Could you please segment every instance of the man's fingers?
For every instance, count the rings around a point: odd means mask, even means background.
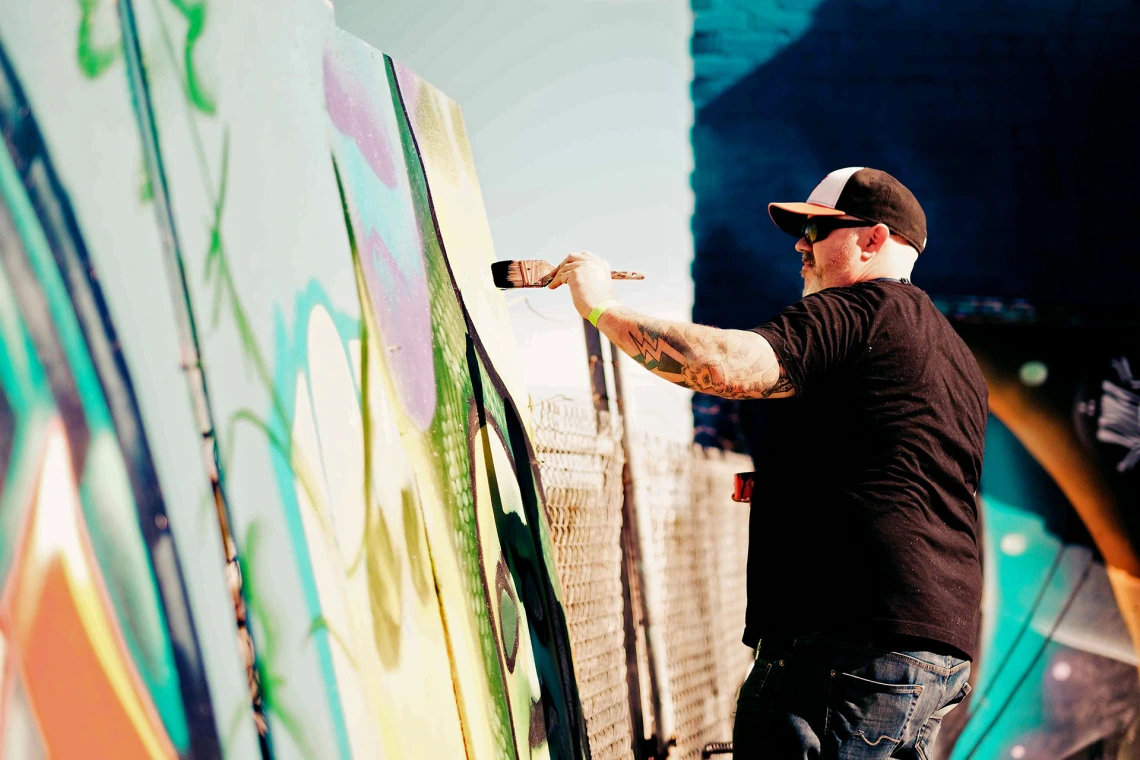
[[[570,273],[582,267],[587,262],[581,261],[570,261],[562,263],[547,287],[554,289],[568,282]]]
[[[552,278],[557,276],[560,272],[564,266],[573,260],[573,254],[569,255],[564,260],[554,267],[550,274],[551,274]]]
[[[577,252],[573,252],[561,263],[563,265],[574,262],[601,261],[598,257],[588,251],[581,251]]]
[[[608,270],[608,264],[588,251],[570,253],[551,273],[551,279],[547,287],[552,290],[568,283],[570,273],[586,265],[595,266],[602,266]]]
[[[578,260],[584,263],[588,262],[604,268],[608,271],[610,267],[607,261],[589,252],[581,252]]]
[[[560,265],[555,273],[556,275],[566,271],[570,271],[585,266],[598,267],[603,268],[609,271],[609,265],[604,261],[594,256],[577,258],[573,255]]]

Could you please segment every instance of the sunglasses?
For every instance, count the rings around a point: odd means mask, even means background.
[[[838,229],[874,226],[877,223],[859,219],[840,219],[832,217],[814,217],[805,221],[801,229],[801,236],[812,244],[824,239],[832,232]]]

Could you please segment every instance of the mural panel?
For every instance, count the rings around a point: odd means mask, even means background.
[[[186,618],[187,599],[181,560],[173,554],[167,507],[157,481],[148,441],[98,283],[89,277],[89,259],[68,201],[42,145],[42,137],[6,57],[0,56],[4,149],[0,154],[0,395],[0,449],[4,475],[0,479],[0,691],[0,745],[9,757],[81,756],[93,745],[123,757],[160,757],[216,751],[217,737],[196,633]]]
[[[1140,343],[1140,328],[1126,319],[1107,319],[1092,312],[1036,311],[1023,304],[950,299],[938,304],[948,313],[979,359],[990,389],[991,419],[987,430],[986,459],[980,490],[984,528],[986,584],[980,654],[973,676],[975,690],[943,740],[949,757],[1068,757],[1102,741],[1119,743],[1140,721],[1140,685],[1137,678],[1140,633],[1138,484],[1132,453],[1137,440],[1136,386],[1130,370]],[[1117,749],[1098,750],[1113,758]]]
[[[38,249],[15,171],[4,166],[4,253],[0,281],[0,463],[0,583],[3,737],[21,756],[64,755],[77,746],[106,748],[107,756],[211,756],[319,757],[568,758],[586,754],[561,597],[505,303],[490,281],[491,241],[458,106],[429,85],[337,28],[328,7],[300,0],[273,10],[237,3],[49,3],[0,3],[7,76],[30,94],[5,112],[46,112],[45,128],[32,143],[5,122],[6,160],[19,162],[29,143],[61,165],[60,203],[74,202],[73,245],[85,251],[77,269]],[[75,710],[55,685],[62,667],[80,673],[93,707],[67,736],[52,718]],[[98,294],[103,343],[73,323],[86,312],[72,282]],[[256,660],[249,687],[242,678],[237,620],[248,619]],[[86,638],[59,642],[53,622],[73,616]],[[87,139],[77,125],[110,137],[118,152],[113,161]],[[31,282],[38,297],[7,298]],[[66,51],[55,64],[45,64],[42,50]],[[219,580],[231,554],[230,591]]]

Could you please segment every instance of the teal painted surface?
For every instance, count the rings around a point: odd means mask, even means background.
[[[11,213],[35,278],[35,285],[43,295],[52,323],[42,326],[55,332],[64,350],[65,369],[75,381],[89,437],[88,456],[79,484],[81,503],[95,554],[106,576],[107,589],[127,647],[173,744],[180,753],[189,750],[189,735],[171,643],[156,586],[154,571],[138,523],[138,514],[102,390],[68,294],[37,217],[8,153],[0,150],[0,196]],[[23,320],[9,310],[14,331],[5,337],[5,354],[19,349],[17,363],[6,363],[9,372],[19,366],[23,376],[5,388],[15,390],[17,425],[28,424],[32,429],[59,412],[46,389],[44,370],[37,358]],[[10,555],[19,530],[6,531],[5,554]],[[22,505],[8,504],[5,512],[13,521],[22,513]],[[35,456],[21,449],[21,437],[17,437],[13,456]]]
[[[1093,550],[1079,543],[1084,531],[1060,489],[1001,421],[991,417],[987,428],[986,461],[980,490],[986,558],[986,591],[983,606],[983,633],[972,677],[974,691],[967,706],[969,717],[949,756],[952,760],[1010,757],[1015,750],[1025,757],[1052,757],[1055,752],[1071,753],[1112,728],[1112,714],[1119,713],[1136,673],[1129,664],[1096,657],[1092,644],[1074,647],[1080,638],[1063,643],[1054,638],[1060,630],[1080,630],[1088,625],[1074,614],[1074,607],[1089,591],[1092,577],[1104,576],[1104,568]],[[1100,702],[1105,715],[1099,720],[1065,704],[1070,701]],[[1106,602],[1109,621],[1124,629],[1111,596],[1099,598],[1103,616]],[[1096,696],[1085,680],[1103,681],[1104,697]],[[1127,643],[1126,631],[1119,636]]]

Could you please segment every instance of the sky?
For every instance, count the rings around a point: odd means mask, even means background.
[[[646,272],[646,281],[615,283],[621,303],[661,318],[687,320],[691,317],[693,240],[689,224],[694,202],[689,180],[693,165],[689,135],[694,113],[689,93],[693,64],[688,50],[693,19],[687,0],[484,0],[478,2],[403,0],[334,0],[338,25],[413,69],[460,104],[465,119],[497,255],[501,259],[541,258],[556,263],[573,250],[588,250],[607,259],[614,268]],[[585,400],[590,396],[581,322],[564,290],[506,292],[529,393],[538,398],[561,396]],[[683,441],[692,439],[689,393],[626,361],[622,364],[630,421],[637,430]]]

